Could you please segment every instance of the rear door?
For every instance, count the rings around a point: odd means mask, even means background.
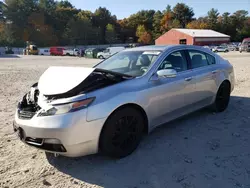
[[[211,103],[213,98],[215,95],[217,91],[217,84],[216,84],[219,73],[218,67],[217,66],[215,57],[211,55],[201,51],[197,50],[187,50],[193,73],[195,77],[196,82],[195,87],[195,98],[197,99],[196,103],[198,107],[202,107]]]

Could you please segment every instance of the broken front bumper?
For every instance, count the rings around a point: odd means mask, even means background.
[[[21,118],[16,111],[13,127],[14,130],[22,141],[27,144],[36,147],[36,148],[45,150],[49,152],[56,153],[67,156],[74,157],[86,155],[93,154],[98,152],[98,147],[99,137],[106,118],[100,119],[93,121],[86,121],[86,116],[87,108],[79,111],[60,115],[38,117],[36,113],[31,119],[25,119]]]

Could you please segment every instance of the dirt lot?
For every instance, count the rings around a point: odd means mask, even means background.
[[[0,118],[1,122],[0,127],[0,187],[29,187],[33,188],[42,187],[98,187],[121,188],[206,188],[228,188],[239,187],[250,188],[250,114],[250,54],[235,52],[221,54],[235,66],[236,86],[231,98],[230,106],[225,112],[218,114],[213,114],[205,110],[200,111],[161,127],[157,129],[144,139],[138,149],[130,156],[121,160],[114,160],[98,155],[72,159],[63,157],[48,160],[43,152],[25,145],[19,141],[13,133],[12,124],[15,108],[18,101],[28,90],[30,85],[34,83],[49,65],[61,65],[90,66],[98,61],[80,58],[44,57],[28,57],[0,58]]]

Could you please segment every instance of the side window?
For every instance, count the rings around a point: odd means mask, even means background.
[[[207,58],[205,54],[205,53],[195,50],[188,50],[188,51],[191,61],[192,68],[197,68],[201,67],[206,66],[209,64],[207,60]]]
[[[211,56],[213,55],[206,54],[207,60],[209,65],[217,64],[216,63],[215,57]]]
[[[178,72],[184,71],[187,70],[187,60],[186,60],[184,51],[178,51],[174,52],[167,56],[163,61],[160,66],[158,70],[167,69],[174,69]]]

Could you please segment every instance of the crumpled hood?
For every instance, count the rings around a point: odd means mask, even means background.
[[[75,67],[68,67],[52,66],[47,69],[41,76],[38,83],[38,88],[40,92],[44,95],[53,95],[62,94],[67,92],[79,85],[82,82],[95,70],[95,68]]]

